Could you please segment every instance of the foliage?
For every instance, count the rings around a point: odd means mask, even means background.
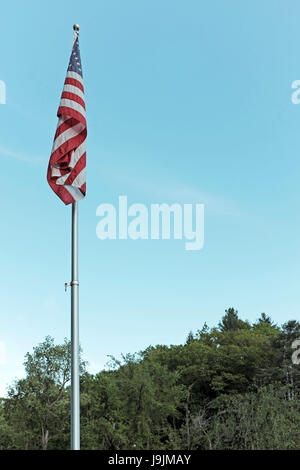
[[[24,362],[26,378],[17,381],[8,389],[8,398],[3,401],[2,410],[8,426],[13,430],[9,444],[9,448],[18,449],[35,449],[60,448],[65,442],[65,437],[68,433],[69,411],[69,394],[67,390],[67,385],[70,380],[70,367],[71,361],[70,344],[66,339],[63,345],[54,345],[54,339],[48,336],[43,343],[34,348],[33,354],[27,353]],[[84,368],[83,361],[80,366]],[[0,448],[4,446],[1,441]]]
[[[193,449],[300,449],[300,366],[292,363],[292,342],[300,337],[300,324],[294,319],[279,327],[263,312],[254,324],[239,319],[237,310],[229,308],[216,328],[209,328],[206,324],[195,333],[190,331],[184,345],[163,345],[151,346],[137,354],[126,354],[119,360],[113,357],[105,370],[93,375],[86,372],[85,363],[81,360],[81,445],[83,449],[154,449],[158,450]],[[8,397],[0,400],[0,449],[68,449],[70,437],[70,344],[66,339],[63,345],[55,345],[53,338],[47,337],[44,342],[25,355],[25,378],[18,380],[9,388]]]

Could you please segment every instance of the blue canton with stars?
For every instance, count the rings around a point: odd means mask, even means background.
[[[75,72],[81,76],[82,77],[83,76],[82,72],[81,63],[80,51],[79,46],[79,41],[78,37],[77,37],[75,42],[73,48],[68,68],[68,71]]]

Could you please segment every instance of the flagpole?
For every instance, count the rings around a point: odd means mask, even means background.
[[[72,273],[71,282],[71,450],[80,450],[80,369],[79,346],[79,292],[78,269],[78,203],[74,202],[72,205],[72,254],[71,269]],[[73,25],[74,33],[73,46],[79,34],[80,28],[78,24]]]
[[[80,396],[79,367],[80,369],[79,360],[79,293],[78,270],[78,205],[76,201],[72,205],[72,258],[71,301],[71,450],[80,450]]]

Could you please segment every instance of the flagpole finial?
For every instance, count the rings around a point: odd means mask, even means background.
[[[78,24],[74,24],[73,28],[76,33],[79,34],[80,26]]]

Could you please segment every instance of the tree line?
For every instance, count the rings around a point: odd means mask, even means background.
[[[209,328],[206,324],[199,330],[188,334],[185,344],[167,346],[163,345],[151,346],[135,354],[124,354],[120,360],[111,357],[107,368],[94,375],[87,372],[85,362],[81,359],[81,448],[95,450],[151,449],[156,450],[221,450],[300,449],[300,365],[292,362],[292,345],[300,336],[300,323],[292,319],[279,327],[263,312],[255,323],[243,321],[234,308],[228,308],[217,327]],[[0,400],[0,449],[24,449],[28,450],[45,449],[68,450],[70,441],[70,343],[66,340],[62,345],[55,345],[52,337],[48,337],[25,356],[25,378],[15,381],[8,389],[7,397]]]

